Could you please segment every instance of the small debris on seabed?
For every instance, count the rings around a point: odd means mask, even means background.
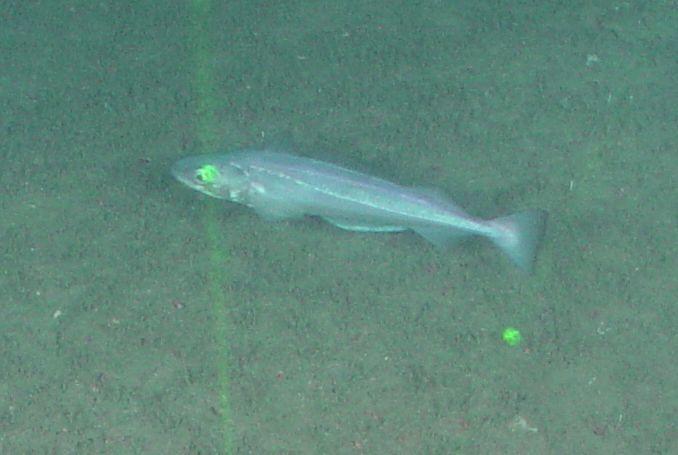
[[[538,432],[538,428],[530,426],[527,421],[523,417],[518,415],[510,422],[509,426],[511,431],[515,431],[519,430],[537,433]]]

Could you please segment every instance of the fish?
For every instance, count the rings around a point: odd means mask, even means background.
[[[533,271],[537,251],[545,232],[547,212],[540,209],[531,209],[487,220],[472,216],[439,191],[402,186],[387,180],[352,170],[335,164],[271,149],[246,149],[225,153],[216,153],[186,157],[177,161],[171,168],[171,174],[181,183],[204,194],[250,207],[262,218],[273,221],[286,220],[310,216],[319,217],[341,229],[360,232],[400,232],[410,230],[437,246],[444,248],[462,239],[472,236],[485,237],[506,254],[511,261],[521,269],[529,272]]]

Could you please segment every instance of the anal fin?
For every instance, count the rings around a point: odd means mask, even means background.
[[[407,230],[407,228],[396,226],[385,226],[362,224],[353,224],[346,220],[335,219],[333,218],[323,217],[323,219],[339,228],[346,230],[352,231],[363,232],[401,232]]]
[[[474,234],[467,231],[445,227],[432,227],[428,228],[416,227],[414,231],[436,246],[441,248],[445,248]]]

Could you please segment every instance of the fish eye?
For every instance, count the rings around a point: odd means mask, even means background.
[[[195,178],[198,182],[206,184],[210,184],[214,183],[219,176],[219,172],[217,168],[213,165],[206,164],[202,166],[196,170],[195,174]]]

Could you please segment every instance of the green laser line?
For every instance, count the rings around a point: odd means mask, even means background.
[[[213,303],[212,307],[214,315],[216,337],[219,351],[218,370],[220,381],[220,391],[224,453],[229,454],[233,453],[232,433],[233,425],[230,409],[229,388],[229,373],[228,368],[229,352],[228,348],[229,322],[226,314],[229,297],[220,283],[225,283],[227,279],[225,272],[228,268],[228,258],[223,249],[219,247],[219,228],[214,207],[210,206],[204,217],[204,223],[210,251],[210,271],[208,277],[210,295]],[[197,119],[197,133],[201,144],[208,149],[213,148],[217,142],[214,111],[215,93],[210,63],[212,59],[210,42],[211,18],[212,5],[210,0],[192,0],[191,46],[193,50],[194,66],[195,73],[193,83],[198,106]]]

